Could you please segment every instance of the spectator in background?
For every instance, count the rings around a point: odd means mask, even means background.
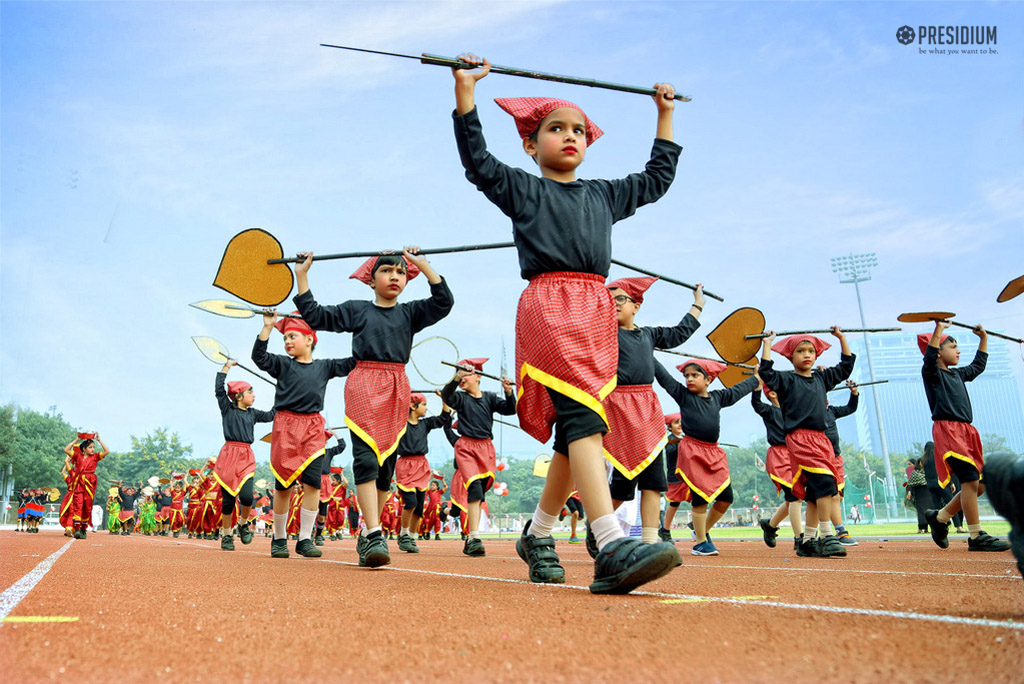
[[[906,486],[906,501],[915,507],[917,514],[917,534],[928,534],[928,525],[925,515],[927,510],[935,507],[932,503],[922,461],[920,458],[914,462],[914,467],[908,475]]]
[[[855,504],[850,508],[849,513],[850,520],[855,524],[859,524],[861,521],[861,514],[859,510],[859,506]]]

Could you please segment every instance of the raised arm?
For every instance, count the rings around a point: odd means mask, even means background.
[[[680,406],[682,404],[688,391],[683,384],[679,383],[661,363],[655,360],[654,364],[655,372],[655,378],[661,387],[667,391]]]

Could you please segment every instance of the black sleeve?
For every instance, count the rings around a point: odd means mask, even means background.
[[[682,405],[684,398],[684,393],[688,392],[684,385],[675,380],[669,372],[661,363],[655,360],[654,364],[655,370],[655,377],[660,386],[668,392],[678,404]]]
[[[414,333],[432,325],[444,318],[449,314],[454,304],[454,296],[443,277],[440,283],[430,283],[431,298],[419,300],[410,303],[412,328]]]
[[[843,381],[849,378],[853,371],[856,357],[852,354],[848,355],[842,353],[839,365],[826,368],[821,372],[825,382],[825,387],[826,391],[833,388]]]
[[[830,406],[836,419],[853,414],[857,409],[859,401],[859,396],[855,395],[851,392],[848,403],[844,406]]]
[[[668,327],[654,327],[650,328],[654,334],[655,346],[658,348],[670,349],[680,345],[690,338],[700,325],[699,320],[687,313],[676,326]]]
[[[770,414],[770,409],[772,405],[762,400],[762,392],[756,391],[751,393],[751,403],[754,410],[762,418]]]
[[[260,423],[264,423],[273,422],[274,418],[276,414],[276,410],[267,411],[263,411],[254,409],[249,409],[255,411],[256,421],[254,422]]]
[[[293,302],[306,323],[315,330],[322,330],[334,332],[355,332],[363,327],[363,317],[360,310],[362,303],[357,301],[347,301],[337,305],[321,306],[315,299],[310,289],[293,297]]]
[[[273,377],[278,378],[283,370],[285,361],[280,356],[268,353],[267,349],[268,341],[261,340],[257,337],[252,350],[251,358],[258,368],[267,372]]]
[[[981,374],[986,369],[988,354],[979,349],[976,353],[975,357],[971,364],[964,368],[958,370],[964,382],[968,382],[972,381]]]
[[[515,390],[510,394],[505,395],[503,388],[502,391],[496,394],[496,400],[494,410],[501,415],[510,416],[516,414],[516,395]]]
[[[720,397],[720,407],[732,406],[747,394],[757,389],[759,382],[756,377],[751,377],[729,388],[722,389],[717,391]]]
[[[936,384],[938,380],[938,375],[939,371],[938,364],[938,348],[930,346],[926,346],[923,358],[922,375],[926,384]]]
[[[652,148],[650,158],[645,167],[644,171],[632,174],[622,179],[606,181],[614,222],[633,215],[638,207],[654,202],[664,195],[674,180],[677,162],[682,148],[674,142],[662,139],[655,139]]]
[[[231,403],[228,397],[224,384],[228,375],[222,372],[218,372],[215,377],[215,394],[221,414],[224,415],[231,407]]]
[[[457,393],[459,382],[459,378],[453,378],[449,383],[444,386],[441,391],[441,397],[443,402],[453,409],[457,411],[461,408],[461,397]]]

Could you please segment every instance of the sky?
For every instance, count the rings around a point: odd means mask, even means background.
[[[38,411],[54,409],[75,427],[98,430],[112,451],[130,450],[130,439],[164,426],[192,445],[197,456],[216,454],[223,441],[212,386],[217,367],[198,353],[190,336],[214,336],[245,364],[262,321],[220,318],[187,306],[192,301],[230,298],[212,285],[224,247],[241,230],[259,226],[276,236],[288,255],[510,241],[510,223],[463,176],[452,135],[453,81],[449,70],[412,61],[319,47],[331,43],[408,54],[474,52],[500,64],[644,86],[666,80],[693,100],[675,107],[675,139],[684,147],[674,184],[664,198],[614,227],[614,257],[692,283],[699,282],[727,300],[706,305],[701,330],[683,349],[712,356],[705,334],[736,307],[758,307],[773,329],[859,325],[856,294],[831,271],[830,257],[873,252],[879,262],[861,289],[868,326],[889,328],[903,311],[943,310],[1016,336],[1024,336],[1024,298],[997,305],[996,296],[1008,281],[1024,273],[1024,3],[862,3],[502,2],[0,2],[0,400]],[[477,84],[477,101],[490,150],[504,162],[531,170],[510,118],[493,103],[493,97],[548,96],[574,100],[606,133],[587,153],[580,177],[615,178],[642,169],[650,151],[657,114],[648,97],[492,74]],[[498,373],[503,349],[512,369],[515,305],[524,286],[512,250],[432,256],[456,296],[452,315],[416,338],[444,336],[466,357],[491,357],[486,369]],[[996,26],[998,43],[984,46],[902,45],[895,36],[902,26]],[[311,289],[322,304],[369,297],[367,286],[348,278],[358,261],[323,261],[310,270]],[[649,291],[636,321],[641,325],[674,325],[689,308],[691,291],[660,282]],[[431,339],[413,353],[424,378],[408,367],[414,389],[447,379],[439,359],[456,360],[448,342]],[[743,444],[764,434],[759,418],[743,403],[723,413],[722,441]],[[532,458],[548,448],[511,427],[500,438],[507,455]],[[325,333],[317,357],[348,356],[350,336]],[[327,388],[328,424],[341,425],[343,382]],[[272,406],[272,387],[254,379],[257,408]],[[402,298],[427,297],[426,282],[416,279]],[[432,456],[451,452],[434,440]],[[610,277],[635,275],[614,265]],[[676,410],[661,391],[665,412]],[[230,378],[253,380],[237,369]]]

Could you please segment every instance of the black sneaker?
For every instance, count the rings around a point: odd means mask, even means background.
[[[253,533],[249,524],[247,523],[237,525],[237,532],[243,545],[247,545],[251,543],[253,539]]]
[[[802,538],[796,549],[796,555],[799,557],[820,557],[818,546],[816,540]]]
[[[824,557],[844,557],[848,554],[846,550],[835,535],[825,535],[817,540],[817,548],[819,556]]]
[[[586,548],[591,558],[596,559],[598,555],[599,551],[595,536],[589,523],[586,523],[586,533],[585,542]]]
[[[532,520],[527,522],[521,535],[516,544],[516,550],[519,557],[529,565],[529,575],[531,582],[540,583],[565,583],[565,569],[560,565],[559,558],[555,549],[555,539],[551,536],[538,538],[528,532]]]
[[[658,532],[659,539],[663,542],[669,543],[673,543],[674,541],[669,530],[663,527],[659,527]]]
[[[937,520],[937,516],[938,510],[931,509],[926,511],[925,517],[930,529],[932,539],[940,548],[945,549],[949,547],[948,534],[949,522],[941,523]]]
[[[793,544],[794,551],[798,551],[803,538],[802,532],[798,537],[794,537]]]
[[[315,546],[324,546],[325,542],[323,534],[316,534],[313,539]]]
[[[1005,541],[981,531],[978,538],[968,538],[968,551],[974,551],[997,552],[1010,550],[1011,545]]]
[[[307,538],[298,541],[296,545],[296,553],[305,557],[318,558],[322,556],[322,552],[311,539]]]
[[[179,536],[179,532],[178,531],[174,531],[173,533],[173,537],[176,538],[180,537]]]
[[[288,540],[285,538],[283,539],[272,539],[271,548],[271,558],[289,558],[288,543],[287,545]]]
[[[775,548],[777,545],[777,536],[779,528],[771,525],[769,520],[760,519],[759,524],[763,532],[763,539],[765,544],[770,548]]]
[[[408,534],[400,534],[398,538],[398,546],[399,550],[409,553],[419,553],[419,549],[414,538]]]
[[[359,554],[359,565],[362,567],[368,567],[373,568],[382,566],[390,563],[390,557],[385,539],[382,534],[376,533],[372,538],[359,535],[362,542],[362,548]]]
[[[468,537],[464,545],[463,552],[465,555],[475,557],[482,557],[486,555],[486,551],[482,542],[479,538]]]
[[[596,559],[594,581],[589,588],[593,594],[626,594],[641,585],[666,575],[680,563],[680,557],[674,545],[662,542],[646,544],[635,538],[622,537],[607,544]]]
[[[221,542],[220,546],[221,550],[234,551],[235,549],[232,535],[223,535],[221,538]]]
[[[434,540],[440,540],[441,538],[439,533],[435,533],[434,538]]]

